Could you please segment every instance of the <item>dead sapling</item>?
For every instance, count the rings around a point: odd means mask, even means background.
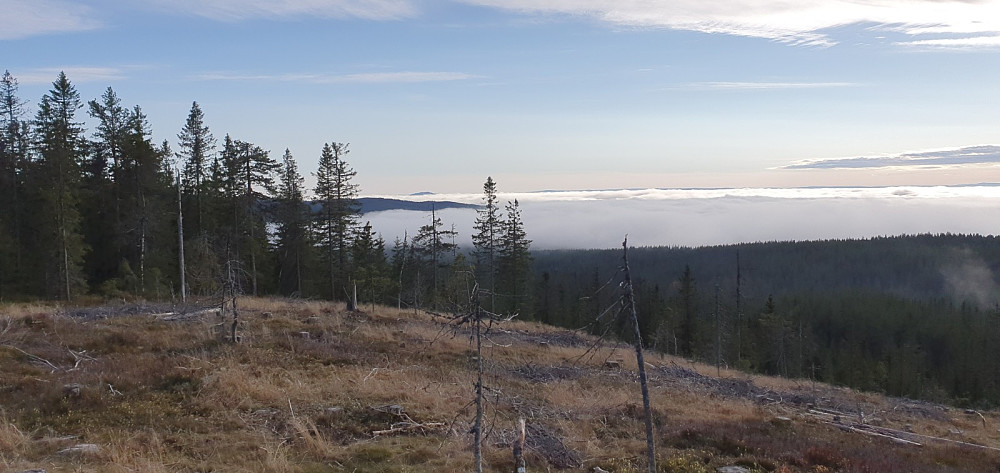
[[[469,302],[465,310],[453,315],[450,322],[455,330],[467,326],[472,329],[471,338],[476,348],[477,376],[475,386],[476,397],[475,401],[476,409],[476,417],[472,432],[474,436],[474,451],[475,473],[482,473],[482,457],[484,402],[482,341],[483,337],[487,335],[494,324],[511,320],[514,316],[505,317],[488,311],[482,307],[481,298],[487,291],[482,291],[476,283],[471,292]]]

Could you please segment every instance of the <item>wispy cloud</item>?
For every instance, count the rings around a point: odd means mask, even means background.
[[[934,150],[882,156],[866,156],[826,159],[804,160],[787,165],[780,169],[850,169],[873,168],[916,168],[996,165],[1000,164],[1000,146],[992,145],[982,145],[952,149]]]
[[[996,48],[1000,47],[1000,35],[989,35],[987,36],[978,36],[955,38],[947,38],[919,40],[901,43],[897,43],[905,46],[920,47],[926,47],[948,49],[973,49]]]
[[[617,25],[662,28],[755,37],[802,45],[827,46],[837,43],[829,29],[854,24],[870,24],[915,36],[927,34],[959,34],[983,36],[1000,32],[1000,2],[993,0],[970,1],[956,0],[893,0],[871,1],[839,0],[807,0],[792,2],[784,0],[723,0],[719,1],[683,0],[653,2],[644,0],[461,0],[466,3],[528,13],[559,14],[590,17]]]
[[[391,20],[415,16],[417,9],[412,0],[155,0],[163,9],[177,13],[190,14],[225,21],[236,21],[255,18],[317,17],[328,18],[358,18],[376,20]]]
[[[772,90],[795,89],[840,88],[843,87],[854,87],[860,84],[845,82],[696,82],[692,83],[682,84],[672,88],[690,90]]]
[[[100,27],[101,23],[94,17],[92,9],[76,2],[57,0],[0,0],[0,40],[8,40],[46,34],[91,30]]]
[[[298,82],[321,84],[342,83],[411,83],[455,81],[472,79],[481,77],[475,75],[457,72],[423,72],[403,71],[398,72],[363,73],[349,74],[278,74],[274,75],[258,74],[207,73],[195,77],[199,80],[224,81],[265,81]]]
[[[60,71],[65,72],[68,78],[72,83],[95,82],[105,82],[121,80],[127,78],[124,70],[120,68],[89,66],[66,66],[68,67],[40,68],[30,69],[22,71],[11,71],[20,84],[48,84],[54,81]]]

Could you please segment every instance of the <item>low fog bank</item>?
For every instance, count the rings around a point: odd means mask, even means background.
[[[862,238],[889,235],[928,233],[963,233],[1000,234],[1000,200],[996,186],[976,187],[785,189],[643,190],[560,192],[500,195],[503,200],[518,198],[526,230],[534,249],[614,248],[620,245],[624,235],[628,233],[631,246],[703,246],[746,242]],[[390,247],[395,238],[416,233],[420,226],[430,223],[430,213],[395,210],[365,214]],[[437,212],[447,230],[454,226],[459,235],[455,242],[468,247],[476,212],[471,209],[450,209]],[[477,202],[472,195],[433,196],[468,202]]]

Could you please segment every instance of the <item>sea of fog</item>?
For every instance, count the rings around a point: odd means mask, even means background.
[[[633,246],[702,246],[745,242],[861,238],[890,235],[928,233],[957,233],[1000,234],[1000,185],[985,184],[966,186],[686,189],[637,189],[500,193],[501,202],[518,200],[526,231],[534,249],[610,248],[619,247],[625,234]],[[398,236],[411,235],[430,221],[430,212],[394,211],[366,213],[362,220],[369,221],[390,245]],[[447,209],[437,212],[444,226],[459,233],[456,243],[471,246],[472,225],[476,217],[475,209]],[[482,194],[433,194],[416,196],[372,196],[417,200],[449,201],[480,204]]]

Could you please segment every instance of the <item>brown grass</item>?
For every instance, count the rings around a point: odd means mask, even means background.
[[[0,471],[132,471],[417,472],[470,470],[475,357],[467,329],[455,329],[433,315],[380,307],[374,312],[348,313],[328,303],[248,298],[240,301],[242,343],[234,345],[218,337],[212,327],[230,321],[209,315],[197,320],[166,322],[144,314],[103,319],[73,319],[51,305],[4,306],[0,331]],[[752,385],[782,399],[739,396],[715,388],[715,368],[650,353],[650,384],[661,472],[700,472],[735,463],[757,472],[995,471],[1000,462],[997,452],[931,441],[922,449],[843,431],[809,414],[798,398],[818,399],[888,427],[1000,448],[1000,415],[996,412],[971,413],[799,381],[757,377],[723,369],[722,379],[738,387]],[[528,471],[591,470],[595,465],[614,472],[645,471],[643,417],[631,348],[610,343],[590,351],[596,340],[576,333],[516,320],[492,329],[484,344],[488,431],[484,452],[488,471],[512,470],[510,447],[518,417],[529,423]],[[100,445],[100,454],[71,458],[57,452],[80,442]],[[668,376],[660,367],[683,367],[688,378]],[[444,427],[401,429],[412,424],[444,423]],[[607,360],[622,360],[624,368],[605,366]],[[403,414],[383,407],[389,405],[403,406]],[[396,426],[398,432],[374,436]]]

